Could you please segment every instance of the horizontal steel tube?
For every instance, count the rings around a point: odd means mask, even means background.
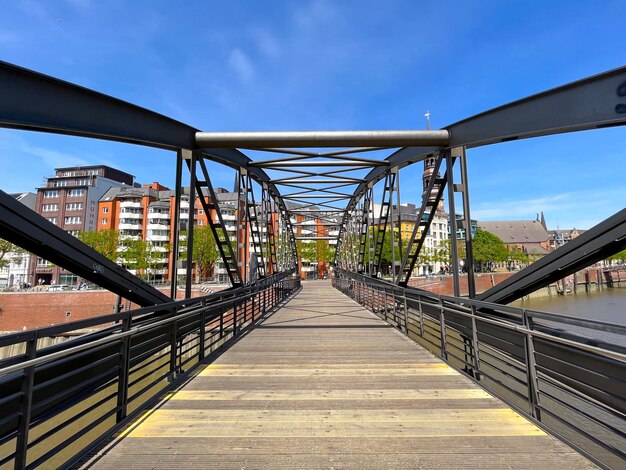
[[[305,236],[303,237],[295,237],[296,240],[309,240],[313,241],[318,240],[337,240],[338,237],[328,236],[321,236],[309,237]]]
[[[389,130],[385,131],[309,131],[265,132],[197,132],[195,137],[197,148],[260,148],[283,147],[341,147],[364,146],[378,147],[433,146],[447,146],[449,139],[449,134],[447,130]]]

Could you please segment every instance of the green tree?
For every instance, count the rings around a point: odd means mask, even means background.
[[[502,240],[496,236],[484,230],[478,229],[473,239],[473,247],[474,261],[481,266],[481,272],[484,265],[491,269],[494,263],[503,262],[507,260],[509,255],[508,251]]]
[[[607,258],[607,260],[612,261],[617,261],[622,263],[626,261],[626,250],[624,250],[622,251],[617,253]]]
[[[216,261],[219,259],[220,255],[215,238],[211,229],[208,225],[194,228],[193,255],[193,259],[199,271],[200,277],[203,280],[209,277],[213,271]]]
[[[25,250],[10,242],[2,239],[0,239],[0,268],[4,267],[10,263],[10,259],[6,256],[10,253],[17,254],[25,253]]]
[[[147,271],[148,268],[152,267],[157,256],[156,252],[152,252],[152,248],[149,242],[141,240],[121,239],[120,242],[120,250],[118,254],[118,263],[122,264],[127,269],[132,270],[136,270],[140,277],[147,277],[149,273]]]
[[[509,252],[508,256],[509,266],[509,270],[512,268],[511,264],[522,263],[529,263],[529,256],[517,247],[513,247]]]
[[[106,230],[94,231],[85,231],[79,232],[77,238],[90,247],[110,260],[117,262],[119,256],[118,249],[120,242],[120,236],[118,231],[113,229],[104,229]]]

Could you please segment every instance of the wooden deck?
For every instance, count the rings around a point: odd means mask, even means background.
[[[582,456],[536,427],[486,392],[323,281],[304,283],[301,293],[251,331],[214,362],[200,369],[195,377],[122,433],[117,440],[90,463],[91,468],[123,469],[130,468],[426,468],[430,469],[473,468],[566,468],[570,470],[595,467]]]

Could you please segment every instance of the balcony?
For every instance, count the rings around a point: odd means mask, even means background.
[[[151,235],[151,233],[148,237],[150,241],[169,241],[169,236],[167,235]]]
[[[142,227],[141,222],[131,224],[127,223],[120,223],[118,227],[120,231],[121,230],[136,230],[141,231]]]
[[[169,224],[149,223],[148,222],[147,229],[150,230],[169,230]]]
[[[123,208],[142,208],[142,206],[141,202],[127,201],[123,201],[120,203],[120,207]]]
[[[121,217],[129,219],[141,219],[143,218],[143,214],[142,213],[126,212],[121,211]]]

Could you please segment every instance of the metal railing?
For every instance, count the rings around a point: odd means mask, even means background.
[[[0,350],[4,350],[0,365],[0,467],[29,468],[39,467],[56,468],[75,461],[108,437],[147,406],[160,398],[165,391],[179,383],[194,366],[220,347],[235,339],[242,330],[262,317],[299,288],[300,280],[292,271],[267,277],[252,285],[220,292],[204,297],[190,299],[33,330],[0,336]],[[91,328],[102,328],[51,346],[38,347],[42,340]]]
[[[489,392],[503,400],[530,419],[605,468],[622,468],[626,461],[626,326],[565,316],[467,299],[440,295],[421,290],[406,288],[336,268],[333,286],[396,327],[412,339],[467,375]]]

